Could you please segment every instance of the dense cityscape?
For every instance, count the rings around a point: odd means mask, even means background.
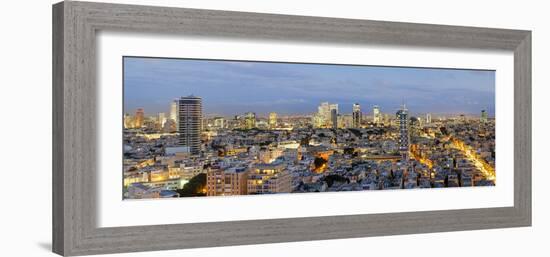
[[[338,104],[325,101],[319,103],[317,109],[303,110],[304,114],[284,115],[273,112],[258,114],[253,111],[226,116],[203,114],[203,97],[190,95],[178,98],[166,103],[166,112],[146,116],[142,107],[124,115],[123,145],[124,199],[246,195],[285,193],[325,192],[487,186],[495,186],[495,119],[489,116],[487,110],[479,110],[479,114],[437,114],[416,112],[403,104],[391,110],[382,110],[379,106],[373,105],[366,108],[357,103],[351,106],[352,113],[341,112]]]

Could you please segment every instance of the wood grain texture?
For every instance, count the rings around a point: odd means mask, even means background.
[[[519,212],[518,217],[525,219],[524,223],[530,225],[532,221],[531,182],[532,177],[531,168],[532,151],[531,124],[532,117],[531,86],[531,68],[532,70],[531,58],[532,54],[531,49],[531,33],[529,32],[517,47],[514,52],[514,148],[514,208]]]
[[[63,23],[64,19],[64,7],[62,3],[54,5],[52,15],[53,19],[52,26],[52,34],[55,35],[52,39],[52,65],[53,69],[52,74],[52,124],[53,128],[52,133],[52,169],[53,173],[52,180],[52,223],[53,227],[52,232],[52,250],[63,255],[63,246],[65,245],[64,236],[65,231],[64,224],[64,195],[63,154],[64,150],[63,146],[64,138],[63,114],[64,110],[63,90],[64,66],[63,68],[64,50],[63,44],[64,42],[64,27]]]
[[[266,243],[419,233],[527,226],[531,226],[531,33],[527,31],[343,19],[235,12],[66,1],[53,6],[53,220],[53,251],[62,255],[78,255]],[[515,117],[514,207],[360,215],[223,222],[106,228],[96,226],[96,166],[97,160],[96,121],[96,55],[95,36],[101,30],[128,32],[142,32],[214,37],[323,43],[403,45],[413,47],[432,47],[514,51]]]

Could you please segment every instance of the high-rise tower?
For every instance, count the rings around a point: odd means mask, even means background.
[[[373,108],[373,123],[377,124],[381,123],[381,115],[379,106],[375,105]]]
[[[253,112],[249,112],[245,113],[245,125],[246,129],[252,129],[256,127],[256,114]]]
[[[486,110],[482,110],[481,113],[480,121],[483,123],[486,123],[488,120],[488,114]]]
[[[396,116],[398,120],[399,124],[399,129],[398,148],[403,160],[408,161],[409,157],[409,143],[410,139],[409,130],[409,126],[408,111],[405,106],[404,103],[401,109],[397,111]]]
[[[173,120],[173,121],[177,123],[178,111],[178,100],[176,99],[171,103],[170,110],[169,118]]]
[[[326,126],[327,122],[328,124],[330,120],[330,114],[331,116],[329,104],[328,102],[323,102],[318,106],[319,122],[318,127]]]
[[[193,154],[200,154],[200,139],[202,116],[202,98],[190,95],[192,96],[182,97],[177,100],[178,104],[178,119],[177,130],[179,134],[179,143],[181,146],[185,146],[189,148],[189,152]]]
[[[277,113],[273,112],[271,112],[270,114],[269,112],[268,122],[270,129],[272,129],[276,127],[277,125]]]
[[[352,121],[354,129],[355,128],[360,128],[361,124],[362,114],[360,107],[361,106],[357,103],[356,102],[353,106]]]
[[[136,111],[135,115],[134,126],[136,128],[141,128],[143,126],[144,118],[144,109],[142,108],[138,108]]]
[[[163,126],[166,121],[165,113],[162,112],[158,114],[158,126],[161,130]]]
[[[338,113],[337,109],[331,109],[331,115],[332,129],[336,130],[338,127]]]

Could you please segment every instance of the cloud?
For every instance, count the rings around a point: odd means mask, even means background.
[[[429,69],[358,66],[301,64],[175,59],[126,58],[124,79],[125,109],[131,110],[137,106],[144,107],[147,113],[166,112],[172,99],[185,95],[194,94],[203,97],[205,110],[218,113],[240,112],[256,108],[262,111],[270,111],[296,113],[312,113],[322,100],[341,104],[343,111],[351,110],[351,103],[359,102],[367,111],[372,105],[378,105],[389,112],[397,109],[404,98],[410,107],[419,112],[430,112],[434,110],[453,110],[470,113],[477,113],[479,108],[494,109],[494,72],[487,71]]]

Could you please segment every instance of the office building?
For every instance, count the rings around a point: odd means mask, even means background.
[[[173,120],[173,121],[177,123],[178,113],[178,100],[175,100],[171,103],[170,110],[169,118]]]
[[[331,109],[331,115],[332,129],[337,129],[338,127],[338,114],[337,109]]]
[[[332,111],[335,110],[337,115],[338,113],[339,115],[339,109],[338,104],[330,104],[329,107],[329,114],[332,115]]]
[[[482,110],[481,113],[480,121],[483,123],[486,123],[488,120],[488,114],[486,110]]]
[[[165,112],[164,114],[163,112],[158,114],[158,126],[161,130],[163,128],[164,124],[166,121]]]
[[[373,123],[378,124],[380,124],[382,121],[382,115],[381,115],[379,106],[375,105],[373,108]]]
[[[318,113],[321,118],[322,118],[324,123],[328,122],[330,119],[330,106],[328,102],[322,102],[318,108]]]
[[[124,113],[124,119],[123,124],[124,122],[124,127],[125,129],[132,128],[133,128],[134,124],[133,125],[134,121],[133,123],[134,120],[132,116],[126,113],[125,115]]]
[[[362,114],[360,107],[361,106],[357,103],[356,102],[353,106],[352,121],[354,129],[355,128],[361,128]]]
[[[253,112],[249,112],[245,113],[245,128],[247,129],[251,129],[256,127],[256,114]]]
[[[144,110],[143,108],[139,108],[136,110],[134,122],[134,127],[137,128],[141,128],[143,126],[144,122]]]
[[[323,116],[321,114],[317,113],[315,113],[312,117],[312,119],[313,127],[318,128],[323,128],[325,124],[325,120]]]
[[[331,124],[331,115],[330,104],[327,102],[322,102],[318,108],[318,112],[316,116],[314,121],[314,125],[319,128],[325,128],[330,126]]]
[[[317,113],[313,115],[312,122],[315,128],[333,128],[335,123],[333,117],[333,112],[335,112],[337,116],[338,114],[338,104],[331,104],[327,102],[322,102],[318,107],[318,111]]]
[[[269,128],[273,129],[274,128],[277,126],[277,113],[273,112],[269,113],[269,118],[268,120]]]

